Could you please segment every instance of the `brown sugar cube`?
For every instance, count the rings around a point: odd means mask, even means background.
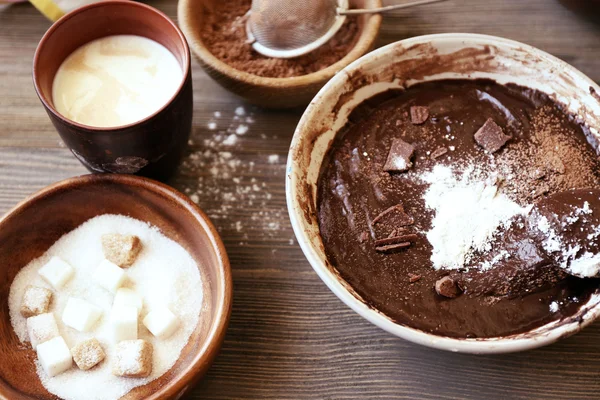
[[[103,251],[106,258],[113,263],[123,268],[131,266],[142,248],[142,243],[138,237],[133,235],[113,234],[106,234],[102,236],[102,241]]]
[[[118,376],[139,378],[149,376],[152,371],[152,361],[153,349],[151,344],[143,340],[139,339],[137,340],[127,340],[119,342],[116,347],[115,358],[112,368],[112,374]]]
[[[92,338],[87,340],[80,342],[71,349],[73,359],[77,365],[81,370],[89,370],[104,360],[106,354],[97,339]]]
[[[25,289],[20,310],[21,315],[26,318],[46,313],[49,311],[50,305],[52,298],[52,293],[49,289],[29,285]]]

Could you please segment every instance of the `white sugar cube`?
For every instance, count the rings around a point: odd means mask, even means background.
[[[58,336],[37,346],[37,352],[38,358],[45,372],[51,377],[53,377],[71,368],[72,364],[72,356],[68,347],[64,340],[61,336]]]
[[[120,267],[105,259],[99,265],[93,275],[93,278],[99,285],[112,292],[116,292],[118,288],[122,285],[125,279],[125,271]]]
[[[53,256],[48,263],[45,264],[38,272],[42,277],[45,281],[58,290],[62,288],[68,280],[70,280],[74,274],[74,268],[66,262],[58,257]]]
[[[143,323],[150,332],[155,336],[161,339],[165,339],[172,335],[176,330],[178,328],[179,322],[176,316],[166,307],[160,307],[153,310],[147,314],[143,321]]]
[[[84,300],[71,297],[68,300],[62,316],[62,321],[67,325],[81,332],[89,332],[94,325],[102,315],[102,309]]]
[[[131,306],[136,307],[139,314],[143,307],[143,301],[142,297],[133,290],[128,288],[119,288],[116,292],[114,299],[113,306],[115,309],[116,307]]]
[[[118,343],[125,340],[137,340],[138,316],[138,309],[133,306],[121,306],[119,307],[113,307],[111,314],[111,327],[114,341]]]
[[[26,322],[29,339],[33,349],[36,349],[38,345],[43,343],[60,335],[53,313],[46,313],[28,318]]]

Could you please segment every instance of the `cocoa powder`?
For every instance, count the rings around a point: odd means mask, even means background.
[[[588,143],[581,137],[573,135],[572,131],[575,124],[570,116],[564,113],[556,107],[544,106],[534,111],[531,117],[532,134],[529,140],[523,141],[510,145],[509,150],[500,155],[498,159],[505,167],[504,176],[508,171],[514,178],[503,182],[507,195],[522,204],[532,203],[540,197],[547,194],[575,188],[600,187],[600,172],[595,169],[597,157]]]
[[[215,3],[212,9],[205,9],[204,22],[201,34],[202,40],[210,52],[222,61],[235,68],[258,76],[279,78],[300,76],[319,71],[341,60],[354,46],[358,40],[359,28],[356,18],[348,18],[334,37],[324,45],[310,53],[293,59],[279,59],[266,57],[254,51],[251,45],[247,43],[244,16],[251,6],[251,0],[224,0]]]

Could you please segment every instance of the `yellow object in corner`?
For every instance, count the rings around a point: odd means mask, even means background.
[[[58,7],[58,5],[51,0],[29,0],[37,9],[49,19],[54,22],[55,21],[62,17],[66,13],[62,9]]]

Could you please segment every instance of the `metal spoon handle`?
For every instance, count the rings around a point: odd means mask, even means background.
[[[381,13],[394,10],[413,7],[416,6],[446,1],[447,0],[421,0],[408,3],[387,6],[378,8],[368,9],[344,9],[338,8],[337,11],[338,15],[355,15],[366,14]]]

